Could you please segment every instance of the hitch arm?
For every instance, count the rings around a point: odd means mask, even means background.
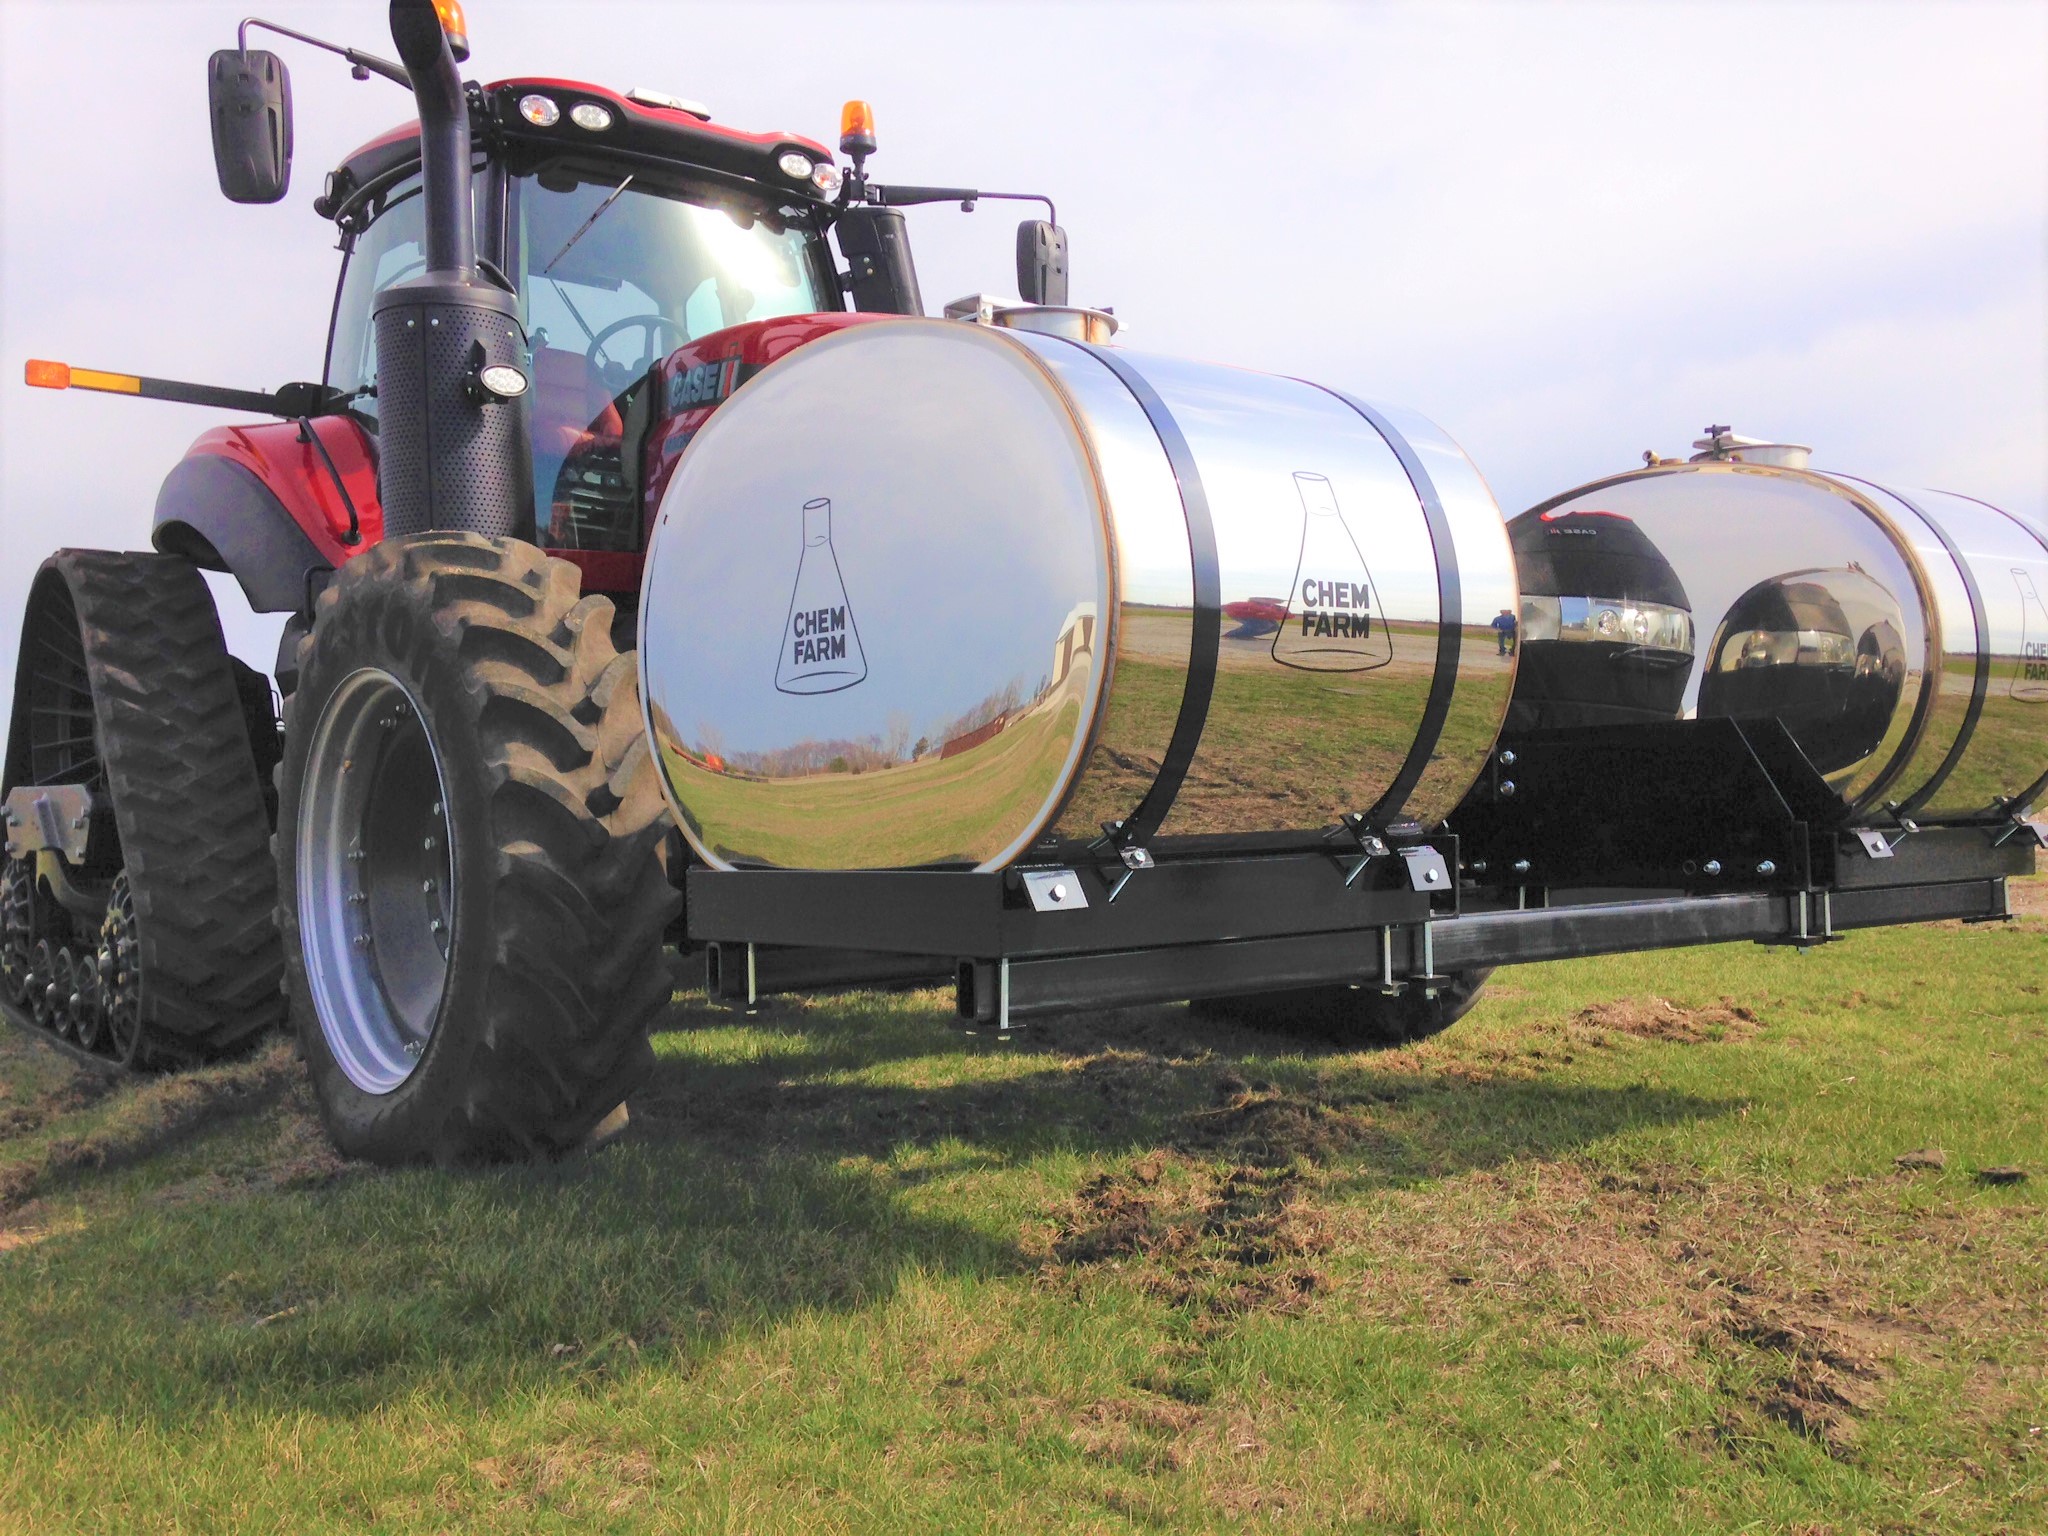
[[[25,382],[30,386],[60,390],[73,388],[233,410],[290,419],[330,414],[340,409],[347,396],[322,384],[302,382],[288,383],[273,392],[252,391],[72,367],[62,362],[30,359],[25,366]]]

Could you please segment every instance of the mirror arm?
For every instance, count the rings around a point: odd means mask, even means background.
[[[246,34],[253,27],[273,32],[341,56],[353,66],[359,78],[365,78],[371,72],[411,90],[410,78],[403,66],[351,47],[335,44],[258,17],[245,17],[238,26],[237,47],[239,51],[247,53]]]
[[[868,187],[868,200],[878,205],[898,207],[947,202],[959,202],[965,211],[970,211],[979,199],[1042,202],[1048,210],[1048,222],[1058,223],[1053,200],[1042,194],[990,192],[975,189],[930,186],[873,184]]]

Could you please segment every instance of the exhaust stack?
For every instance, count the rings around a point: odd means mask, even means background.
[[[467,102],[449,33],[433,0],[391,0],[390,21],[395,44],[412,82],[419,113],[427,271],[385,290],[374,301],[379,397],[379,487],[387,538],[446,529],[531,540],[535,537],[531,462],[526,411],[525,342],[515,295],[483,279],[477,265],[471,194],[471,136]],[[458,7],[444,6],[454,18],[462,58],[468,53]]]

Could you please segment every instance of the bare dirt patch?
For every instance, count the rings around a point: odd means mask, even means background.
[[[123,1080],[118,1093],[102,1094],[89,1107],[101,1110],[97,1122],[77,1134],[54,1137],[33,1156],[0,1168],[0,1218],[23,1204],[53,1179],[74,1172],[130,1165],[233,1118],[258,1113],[278,1103],[303,1075],[289,1044],[278,1040],[246,1060],[174,1075]]]
[[[1694,1008],[1654,996],[1644,999],[1629,998],[1594,1005],[1580,1011],[1571,1022],[1582,1027],[1678,1043],[1697,1043],[1744,1040],[1758,1033],[1762,1022],[1753,1011],[1725,996],[1719,1003]]]

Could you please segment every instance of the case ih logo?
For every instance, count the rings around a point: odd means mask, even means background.
[[[737,386],[741,365],[738,357],[699,364],[672,375],[667,383],[667,407],[671,414],[695,407],[719,402],[731,394]]]

